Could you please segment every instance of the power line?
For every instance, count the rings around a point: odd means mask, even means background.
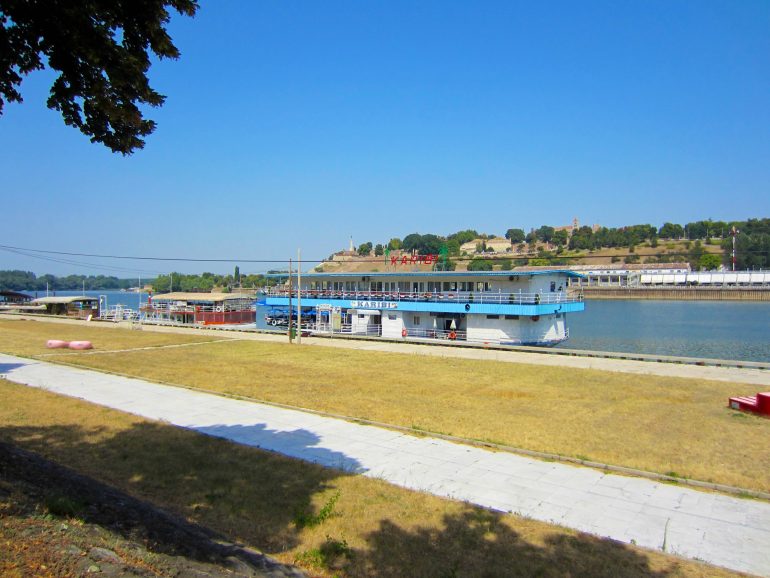
[[[38,253],[71,256],[87,257],[111,259],[130,260],[161,261],[188,262],[243,263],[286,263],[289,259],[280,260],[258,259],[240,259],[236,258],[222,259],[209,259],[195,258],[173,257],[157,257],[114,255],[71,252],[44,250],[11,246],[5,245],[0,245],[0,249],[15,251],[29,251]],[[324,259],[319,260],[308,260],[312,262],[320,262]]]
[[[0,245],[1,250],[50,261],[83,266],[87,266],[110,270],[120,270],[132,272],[140,270],[64,260],[60,260],[42,255],[58,255],[123,260],[206,263],[235,263],[284,264],[288,263],[288,259],[278,259],[206,258],[139,256],[100,254],[76,252],[68,252],[28,248],[6,245]],[[613,256],[581,255],[563,255],[549,252],[545,255],[519,255],[497,254],[491,255],[482,253],[464,256],[452,256],[448,258],[452,261],[457,262],[471,261],[479,258],[497,260],[505,259],[530,261],[541,259],[574,260],[593,259]],[[666,253],[645,253],[637,252],[629,254],[639,257],[655,257],[668,256],[674,258],[680,257],[686,258],[688,250],[680,252]],[[388,262],[388,258],[381,257],[357,259],[356,263],[377,263]],[[304,259],[310,263],[327,263],[340,262],[327,258],[320,259]],[[762,253],[760,251],[744,251],[744,254]],[[146,273],[163,274],[157,271],[141,271]],[[41,254],[35,255],[29,252]],[[397,259],[402,260],[403,256]]]
[[[88,267],[113,272],[142,273],[152,275],[157,275],[162,274],[162,272],[115,266],[113,265],[103,265],[72,260],[49,257],[42,255],[36,255],[21,250],[17,250],[0,247],[4,250],[8,252],[17,254],[36,259],[52,262],[72,265],[80,267]]]

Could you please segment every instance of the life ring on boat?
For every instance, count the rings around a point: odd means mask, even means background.
[[[218,312],[223,312],[224,310],[222,306],[217,306],[216,308],[215,306],[215,311]]]
[[[407,337],[408,333],[407,329],[405,328],[403,328],[401,333],[402,337]]]
[[[532,316],[531,319],[534,323],[535,322],[539,321],[540,317],[539,315],[534,315],[536,316]]]
[[[457,337],[457,335],[455,331],[450,331],[449,335],[448,336],[450,340],[455,340]]]
[[[91,341],[73,341],[68,343],[68,349],[79,350],[85,350],[93,348]]]
[[[69,342],[61,340],[48,340],[46,343],[46,347],[49,348],[55,349],[60,348],[65,348],[69,346]]]

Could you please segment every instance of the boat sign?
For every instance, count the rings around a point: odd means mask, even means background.
[[[361,300],[352,300],[350,307],[353,308],[376,309],[398,309],[398,304],[397,302]]]

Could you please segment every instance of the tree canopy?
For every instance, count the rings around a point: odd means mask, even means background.
[[[93,142],[101,143],[113,151],[126,155],[144,147],[144,138],[154,131],[157,123],[144,117],[141,106],[161,107],[166,98],[150,87],[147,75],[150,64],[150,51],[160,58],[178,58],[180,54],[165,28],[170,18],[167,8],[171,8],[184,15],[193,16],[198,8],[197,0],[94,0],[90,2],[46,2],[23,0],[0,0],[0,115],[6,102],[23,102],[20,87],[24,75],[47,66],[59,74],[51,88],[47,104],[48,108],[59,111],[67,125],[77,128]]]
[[[524,241],[526,237],[524,230],[515,228],[511,228],[506,231],[505,238],[511,241],[511,244],[520,243]]]
[[[406,236],[402,243],[402,249],[408,251],[415,251],[422,254],[438,254],[441,248],[444,243],[444,239],[434,234],[430,234],[422,235],[418,233],[413,233]]]

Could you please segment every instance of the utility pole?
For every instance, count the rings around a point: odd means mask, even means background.
[[[297,269],[298,279],[297,287],[298,291],[298,320],[297,324],[298,328],[297,335],[297,344],[300,345],[301,343],[302,321],[301,296],[301,249],[298,248],[298,265]]]
[[[736,237],[739,232],[734,225],[729,233],[732,237],[732,271],[734,272],[736,269]]]
[[[290,257],[289,261],[288,276],[289,287],[288,288],[288,338],[290,345],[292,342],[292,334],[291,336],[292,328],[292,261]]]

